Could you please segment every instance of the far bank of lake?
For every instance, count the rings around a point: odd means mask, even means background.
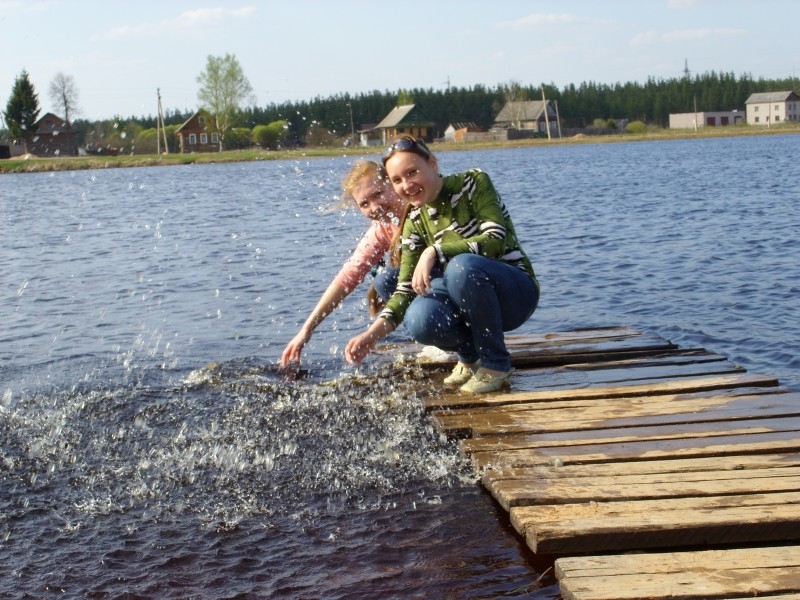
[[[37,157],[31,156],[0,160],[0,173],[18,173],[158,166],[275,160],[289,160],[301,158],[348,156],[370,156],[379,153],[380,147],[310,147],[274,151],[258,149],[232,150],[215,153],[169,154],[135,154],[112,156],[52,157]],[[557,145],[618,143],[636,141],[661,141],[673,139],[696,139],[726,137],[800,134],[800,123],[785,123],[779,126],[768,128],[747,126],[719,127],[704,127],[697,131],[665,129],[641,134],[580,135],[561,138],[466,143],[436,142],[431,145],[436,152]]]

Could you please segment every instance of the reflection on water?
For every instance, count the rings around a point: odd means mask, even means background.
[[[368,323],[362,293],[356,293],[313,335],[299,376],[287,378],[275,367],[279,355],[365,227],[359,214],[330,211],[349,159],[333,159],[1,176],[0,228],[5,242],[0,253],[0,542],[4,566],[0,587],[3,597],[81,596],[132,597],[440,598],[558,597],[551,575],[536,584],[550,557],[533,558],[458,453],[454,441],[441,438],[422,412],[420,396],[435,392],[413,365],[393,367],[373,362],[357,372],[343,364],[340,351],[348,337]],[[444,172],[478,166],[490,173],[509,207],[544,288],[540,307],[523,332],[626,324],[657,333],[683,346],[705,346],[754,371],[776,375],[788,386],[800,385],[797,237],[800,185],[793,153],[797,135],[458,152],[439,156]]]

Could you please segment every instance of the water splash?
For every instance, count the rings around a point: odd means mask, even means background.
[[[392,495],[411,487],[465,483],[472,477],[453,444],[437,433],[425,416],[415,390],[412,368],[358,375],[346,374],[328,382],[284,381],[276,370],[236,362],[215,364],[187,375],[182,386],[162,389],[135,388],[28,396],[17,400],[13,409],[0,412],[0,432],[6,442],[2,469],[16,480],[10,491],[16,497],[43,503],[48,489],[60,489],[56,511],[68,528],[100,515],[144,509],[153,519],[191,512],[210,527],[229,530],[244,518],[294,515],[299,520],[379,505]]]

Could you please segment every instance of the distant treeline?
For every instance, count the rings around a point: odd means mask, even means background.
[[[397,105],[413,103],[436,124],[434,132],[435,137],[441,137],[451,122],[472,122],[486,129],[490,129],[496,115],[508,101],[541,100],[543,89],[546,99],[556,101],[563,128],[582,128],[590,126],[598,119],[610,120],[626,119],[663,127],[669,126],[669,114],[699,111],[745,110],[745,100],[753,93],[796,89],[793,78],[779,79],[755,79],[746,74],[738,77],[732,73],[712,73],[669,79],[649,78],[645,83],[635,82],[608,84],[587,82],[558,89],[555,85],[525,86],[514,83],[488,87],[480,84],[464,88],[451,87],[445,90],[423,89],[362,93],[355,95],[345,94],[299,102],[287,102],[247,108],[240,112],[236,128],[247,129],[279,121],[288,121],[289,133],[286,140],[299,145],[306,143],[313,129],[323,129],[333,136],[344,137],[367,126],[377,124]],[[156,129],[157,116],[118,118],[116,127],[126,123],[138,130]],[[169,110],[164,115],[165,125],[180,126],[195,110]],[[82,140],[100,124],[78,120],[74,123]]]

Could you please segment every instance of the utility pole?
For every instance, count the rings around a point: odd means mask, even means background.
[[[558,134],[559,140],[562,136],[560,121],[560,118],[557,99],[554,102],[555,106],[557,125],[558,130]]]
[[[543,108],[545,117],[547,134],[548,140],[551,140],[550,124],[549,122],[547,102],[545,96],[544,86],[542,83],[541,90],[542,94]]]
[[[351,141],[354,146],[356,142],[355,138],[354,125],[352,109],[352,105],[348,101],[347,106],[349,110],[350,121],[351,131]]]
[[[161,156],[161,137],[159,134],[163,135],[164,151],[165,155],[169,153],[167,142],[161,97],[160,92],[160,88],[157,88],[158,107],[157,122],[157,153]]]

